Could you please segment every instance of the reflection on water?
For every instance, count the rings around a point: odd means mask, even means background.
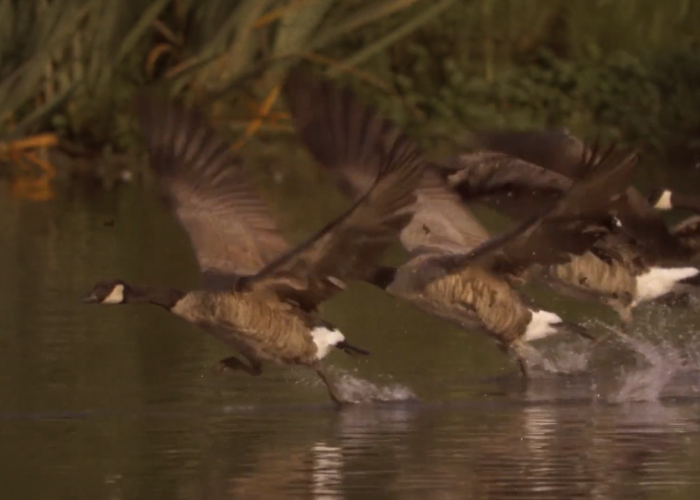
[[[343,468],[343,457],[342,448],[335,446],[329,446],[323,443],[318,443],[312,447],[314,460],[312,493],[314,498],[321,500],[328,500],[341,498],[344,496],[338,492],[342,490]]]
[[[100,498],[247,499],[292,498],[337,499],[382,498],[428,499],[538,498],[688,498],[697,486],[700,467],[698,424],[700,372],[696,312],[646,308],[631,337],[619,339],[591,357],[585,342],[569,338],[548,340],[539,346],[555,374],[544,373],[525,387],[512,364],[486,339],[461,333],[368,287],[357,285],[324,307],[324,316],[339,325],[348,336],[373,352],[368,360],[333,354],[331,371],[344,393],[358,400],[380,400],[335,412],[313,371],[268,367],[261,378],[212,373],[213,364],[227,353],[223,345],[155,308],[132,306],[107,308],[83,307],[77,299],[99,279],[109,277],[184,287],[195,282],[195,267],[184,237],[148,194],[133,185],[119,195],[109,194],[92,200],[60,199],[43,205],[0,198],[0,223],[4,236],[0,251],[0,347],[3,365],[0,371],[0,479],[7,499]],[[599,309],[556,297],[544,297],[570,318],[604,315]],[[313,225],[288,234],[306,235]]]

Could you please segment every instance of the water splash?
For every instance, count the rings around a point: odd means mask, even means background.
[[[575,344],[563,343],[556,346],[544,361],[544,368],[547,372],[561,374],[572,374],[586,371],[589,364],[589,357],[590,353],[586,347],[580,348],[581,344],[578,342]]]
[[[558,339],[538,345],[539,365],[534,378],[546,382],[548,378],[547,374],[566,375],[586,374],[586,379],[573,379],[579,390],[586,386],[589,396],[615,404],[659,401],[663,397],[696,397],[700,392],[700,337],[697,332],[699,325],[694,321],[679,321],[678,311],[657,307],[638,311],[635,320],[636,327],[632,334],[626,334],[596,318],[585,322],[586,327],[612,333],[610,337],[596,347],[579,339]],[[537,400],[552,396],[552,391],[561,391],[561,387],[555,385],[555,390],[546,385],[532,385]],[[573,389],[565,385],[567,394]]]
[[[393,401],[406,401],[417,400],[417,397],[413,391],[405,385],[394,383],[383,385],[377,385],[367,380],[351,375],[347,373],[343,373],[341,377],[336,377],[336,386],[342,398],[347,401],[355,403],[372,402],[380,401],[384,402]]]
[[[670,312],[656,309],[636,318],[642,320],[632,336],[614,329],[615,337],[620,343],[636,355],[636,366],[630,370],[623,368],[618,377],[619,388],[607,400],[612,403],[641,402],[656,402],[675,377],[681,373],[696,370],[697,364],[693,358],[697,347],[694,333],[687,335],[672,322]],[[676,345],[669,339],[673,337],[681,341],[683,345]]]
[[[623,371],[620,378],[620,387],[616,393],[611,395],[608,399],[611,403],[619,403],[635,401],[653,402],[659,399],[663,390],[671,381],[676,374],[683,369],[684,361],[678,350],[667,342],[656,345],[645,339],[631,337],[618,331],[619,339],[641,356],[648,366],[635,369],[629,372]]]

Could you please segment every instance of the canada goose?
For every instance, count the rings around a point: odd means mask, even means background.
[[[697,268],[690,265],[691,250],[677,237],[671,234],[664,222],[637,189],[629,187],[624,198],[618,200],[616,214],[626,231],[625,236],[619,232],[607,235],[582,255],[573,257],[570,262],[549,268],[538,277],[545,277],[558,291],[574,297],[598,300],[610,306],[618,313],[625,329],[632,322],[632,310],[640,303],[659,299],[668,295],[678,284],[695,278],[700,272]],[[476,142],[486,150],[457,156],[448,161],[449,168],[444,169],[449,184],[468,202],[480,201],[515,218],[526,217],[548,203],[551,198],[563,193],[577,176],[574,156],[579,153],[589,157],[593,154],[581,141],[566,132],[547,131],[540,134],[536,132],[506,132],[473,134]],[[545,154],[548,150],[557,161],[553,161]]]
[[[581,254],[608,230],[600,226],[611,223],[607,207],[629,184],[634,167],[633,157],[610,154],[598,161],[582,165],[583,176],[544,215],[532,217],[504,234],[489,239],[487,231],[462,207],[460,198],[450,191],[436,171],[427,169],[418,192],[413,221],[400,233],[401,242],[410,254],[409,261],[398,268],[382,267],[367,281],[429,313],[447,320],[468,331],[480,331],[494,338],[504,351],[514,354],[527,380],[528,374],[528,359],[538,354],[527,342],[557,333],[572,332],[591,338],[583,327],[564,322],[557,314],[539,308],[513,288],[512,283],[519,280],[523,271],[535,263],[549,264],[566,262],[572,254]],[[349,91],[340,91],[327,82],[308,83],[299,72],[289,77],[283,91],[288,97],[292,120],[304,143],[320,163],[335,174],[339,189],[352,199],[357,199],[375,175],[369,163],[355,164],[344,162],[338,153],[344,151],[347,139],[362,137],[367,148],[386,150],[400,134],[397,128],[357,101]]]
[[[349,343],[337,328],[319,317],[318,306],[346,287],[345,280],[361,280],[371,276],[385,250],[411,218],[409,208],[415,199],[414,191],[421,177],[424,163],[418,151],[407,140],[397,140],[393,148],[380,158],[360,142],[348,141],[346,150],[338,153],[344,161],[359,163],[370,162],[378,166],[378,172],[371,186],[348,211],[329,223],[311,238],[291,250],[278,231],[266,206],[248,181],[244,165],[199,114],[175,105],[141,99],[139,103],[139,119],[164,205],[172,211],[187,233],[196,254],[202,276],[202,287],[188,292],[162,287],[132,285],[120,280],[102,281],[82,300],[87,303],[122,304],[141,302],[157,305],[206,331],[239,352],[248,364],[233,356],[220,361],[219,369],[241,370],[253,375],[261,375],[263,361],[284,365],[301,365],[313,368],[327,386],[330,398],[339,405],[341,401],[333,385],[324,372],[320,361],[334,348],[365,355],[370,353]]]
[[[579,159],[592,153],[581,140],[565,128],[540,131],[522,131],[470,132],[466,142],[488,153],[501,153],[541,167],[571,179],[576,177]],[[670,233],[662,218],[656,213],[647,200],[636,188],[630,186],[626,192],[625,203],[618,205],[618,216],[624,227],[639,240],[649,252],[666,258],[682,260],[687,257],[687,252]],[[552,180],[544,177],[538,184]],[[462,161],[470,155],[460,155]]]

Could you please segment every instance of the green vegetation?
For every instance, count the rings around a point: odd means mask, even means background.
[[[700,34],[700,3],[685,0],[411,0],[249,0],[196,2],[192,0],[35,0],[23,2],[0,0],[0,156],[11,141],[42,132],[55,132],[62,140],[96,152],[128,151],[136,144],[130,102],[135,91],[150,86],[205,108],[218,124],[227,124],[239,138],[253,117],[251,103],[262,103],[257,109],[279,119],[284,103],[275,101],[277,84],[289,65],[301,60],[316,70],[346,82],[429,146],[454,145],[468,128],[565,126],[584,136],[601,133],[656,153],[681,152],[686,160],[700,148],[700,123],[696,110],[700,108]],[[258,137],[289,132],[289,125],[263,119]]]
[[[700,4],[687,1],[656,2],[649,0],[612,1],[608,0],[574,1],[539,0],[523,2],[516,0],[485,0],[456,3],[449,11],[361,67],[398,91],[401,97],[386,98],[369,89],[368,93],[391,117],[428,140],[461,139],[467,127],[523,129],[562,125],[584,136],[599,134],[638,145],[648,152],[664,153],[681,148],[690,152],[700,148],[700,80],[700,36],[695,28],[700,20]],[[347,40],[332,53],[339,57],[348,47],[359,46],[390,27],[389,19]]]

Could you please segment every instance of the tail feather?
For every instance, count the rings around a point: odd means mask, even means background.
[[[335,347],[342,350],[347,354],[352,356],[353,355],[369,355],[370,352],[362,348],[352,345],[345,341],[342,341],[335,344]]]
[[[699,287],[700,287],[700,274],[699,274],[683,279],[679,281],[679,283],[692,286]]]

